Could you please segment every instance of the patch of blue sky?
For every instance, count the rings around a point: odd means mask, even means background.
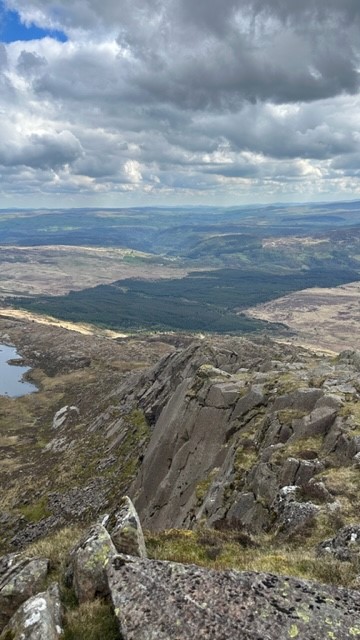
[[[21,22],[19,14],[14,11],[7,10],[4,6],[3,2],[0,1],[0,42],[5,43],[9,43],[17,41],[26,41],[40,39],[47,37],[50,37],[64,43],[69,39],[63,32],[55,30],[49,30],[40,28],[33,24],[27,26]]]

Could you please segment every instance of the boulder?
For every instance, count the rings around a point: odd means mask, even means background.
[[[315,388],[307,388],[303,389],[298,389],[288,394],[277,397],[274,403],[273,410],[276,411],[286,409],[290,409],[296,411],[302,411],[305,413],[309,413],[314,409],[317,402],[323,395],[323,390]]]
[[[54,416],[52,425],[53,429],[58,429],[62,427],[67,426],[71,424],[75,424],[78,420],[80,413],[78,407],[74,406],[70,406],[66,405],[57,411]]]
[[[337,409],[330,406],[321,406],[316,408],[308,415],[303,418],[293,420],[293,426],[294,434],[291,439],[292,440],[320,435],[326,435],[336,418],[337,414]]]
[[[300,488],[296,486],[287,486],[281,488],[272,505],[272,510],[276,517],[276,523],[278,528],[278,532],[282,538],[289,539],[299,534],[306,535],[314,523],[316,516],[320,513],[320,508],[311,502],[300,502],[296,499]]]
[[[243,493],[236,494],[235,498],[232,505],[226,515],[226,520],[232,528],[248,529],[255,533],[259,533],[269,528],[271,521],[271,516],[270,512],[261,502],[256,500],[253,493]]]
[[[360,561],[360,524],[352,524],[341,528],[334,537],[321,542],[316,549],[318,556],[329,554],[338,560],[351,562]]]
[[[359,627],[360,605],[358,592],[265,573],[226,571],[211,571],[195,566],[117,556],[110,562],[107,570],[111,597],[123,640],[181,640],[188,638],[200,638],[204,640],[224,640],[239,638],[243,640],[288,640],[292,638],[303,640],[330,638],[345,640],[357,636],[360,631]]]
[[[282,468],[280,479],[281,486],[297,485],[300,486],[306,485],[313,477],[315,475],[324,469],[324,465],[318,460],[304,460],[291,457],[286,459]]]
[[[234,383],[231,382],[227,383],[221,383],[213,384],[210,388],[206,397],[206,404],[209,406],[213,406],[219,408],[227,408],[233,405],[238,399],[241,394],[244,387],[244,382],[240,382]]]
[[[3,572],[0,579],[0,630],[4,627],[20,605],[29,598],[44,588],[49,566],[49,560],[41,557],[35,558],[25,558],[19,561],[14,553],[5,558],[2,563],[3,568]]]
[[[254,493],[256,497],[262,501],[265,505],[270,506],[274,499],[279,489],[279,484],[276,472],[270,463],[266,463],[260,462],[252,467],[252,468],[248,474],[246,481],[246,486],[248,490]]]
[[[68,581],[72,582],[79,602],[91,601],[100,596],[104,597],[108,595],[108,586],[106,576],[106,568],[112,556],[116,555],[116,549],[108,532],[102,524],[95,524],[87,533],[77,546],[70,552],[69,564],[67,574]]]
[[[133,504],[129,497],[125,496],[120,510],[115,513],[115,524],[110,531],[111,538],[116,548],[117,552],[140,557],[146,558],[147,556],[144,538],[140,520]]]
[[[58,640],[61,636],[63,631],[62,626],[62,609],[58,585],[54,583],[47,590],[31,597],[23,603],[12,617],[0,638],[15,640]]]
[[[238,400],[235,407],[232,416],[232,420],[244,415],[253,409],[265,403],[265,397],[263,393],[263,385],[253,385],[249,392]]]

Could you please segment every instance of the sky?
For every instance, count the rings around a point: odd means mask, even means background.
[[[58,207],[214,204],[225,205],[360,199],[360,0],[0,0],[0,207]]]

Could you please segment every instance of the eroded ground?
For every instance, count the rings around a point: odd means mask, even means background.
[[[313,288],[300,291],[248,309],[246,313],[251,317],[273,322],[283,323],[298,334],[291,339],[292,342],[317,349],[331,350],[337,352],[347,349],[357,349],[360,342],[360,282],[351,283],[332,288]]]

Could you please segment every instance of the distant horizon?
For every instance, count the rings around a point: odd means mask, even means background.
[[[249,207],[253,208],[260,207],[264,208],[277,206],[282,207],[310,206],[350,204],[360,202],[360,196],[357,198],[347,198],[328,200],[289,201],[259,202],[238,203],[230,204],[198,203],[200,204],[162,204],[158,203],[150,204],[138,204],[111,206],[101,205],[103,204],[87,206],[82,205],[66,206],[26,206],[20,207],[12,206],[6,207],[0,206],[0,212],[13,211],[39,211],[44,210],[49,211],[80,210],[95,211],[99,209],[113,210],[114,211],[124,209],[144,209],[148,208],[153,209],[205,209],[209,208],[220,209],[243,208]]]

